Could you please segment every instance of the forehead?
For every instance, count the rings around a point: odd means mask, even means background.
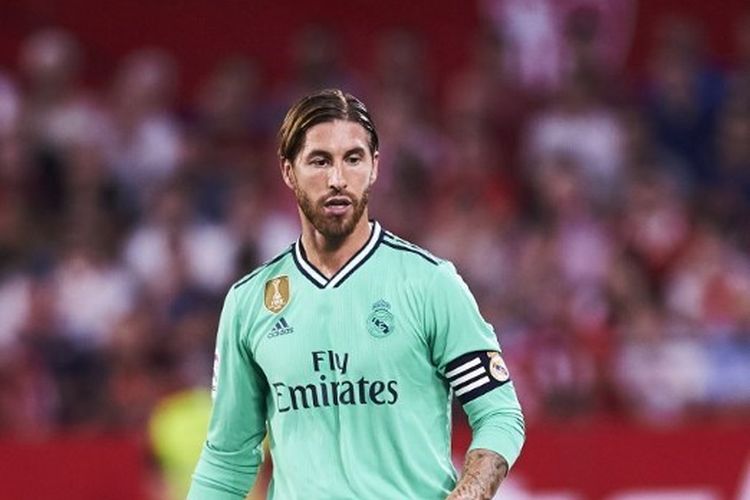
[[[333,153],[338,152],[344,152],[356,148],[362,148],[369,151],[369,133],[363,126],[356,122],[343,120],[334,120],[330,122],[319,123],[308,129],[305,135],[304,143],[301,153],[304,154],[314,150],[325,150]]]

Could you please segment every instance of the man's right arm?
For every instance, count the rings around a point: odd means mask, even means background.
[[[187,500],[243,500],[253,484],[262,460],[262,441],[265,435],[265,420],[266,414],[265,399],[267,385],[260,369],[254,361],[243,341],[241,320],[236,303],[235,290],[230,290],[225,301],[220,320],[217,338],[212,390],[213,398],[213,408],[206,441],[194,473]]]

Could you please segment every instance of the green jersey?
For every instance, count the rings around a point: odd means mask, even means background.
[[[196,469],[189,499],[243,499],[255,478],[262,456],[261,443],[267,432],[274,468],[269,494],[271,499],[443,499],[455,485],[456,475],[451,458],[451,397],[454,393],[466,410],[473,433],[472,447],[498,451],[511,465],[519,454],[523,438],[523,418],[492,327],[482,319],[474,299],[452,265],[382,229],[377,222],[372,222],[370,239],[333,277],[327,278],[308,261],[300,239],[285,252],[235,284],[228,293],[220,321],[214,372],[214,404],[207,441]]]

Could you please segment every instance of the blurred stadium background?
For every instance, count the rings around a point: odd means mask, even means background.
[[[287,105],[305,92],[323,87],[342,87],[367,101],[382,133],[382,171],[372,211],[389,229],[455,262],[500,335],[528,421],[528,444],[500,499],[710,500],[750,499],[750,4],[741,1],[617,0],[330,1],[326,2],[123,0],[0,0],[0,497],[9,499],[154,500],[180,498],[204,434],[216,320],[228,284],[289,244],[298,234],[297,214],[276,169],[275,134]],[[456,457],[459,464],[470,436],[457,410]]]

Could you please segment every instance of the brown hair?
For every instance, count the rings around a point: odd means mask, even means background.
[[[307,130],[317,124],[337,120],[351,121],[360,124],[369,134],[369,149],[374,154],[378,149],[378,135],[373,121],[363,102],[350,94],[337,89],[327,89],[304,97],[291,107],[287,113],[279,132],[279,155],[281,159],[293,161],[303,146]]]

